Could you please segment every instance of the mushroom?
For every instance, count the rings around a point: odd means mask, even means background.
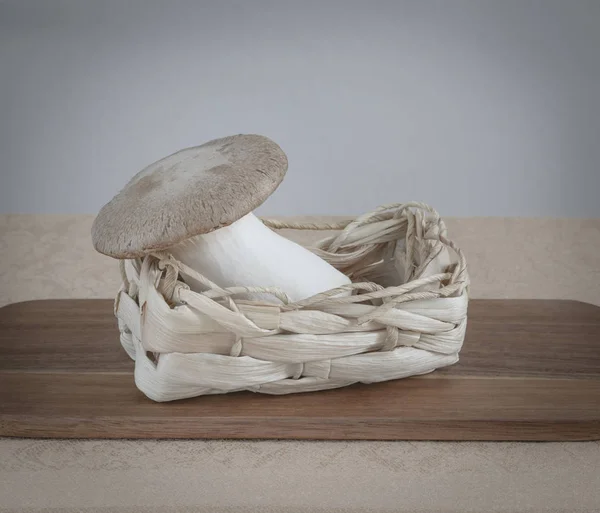
[[[295,302],[321,292],[349,284],[350,279],[324,260],[307,249],[279,235],[262,223],[252,212],[272,194],[284,178],[288,163],[286,155],[276,143],[264,136],[240,134],[213,140],[199,146],[183,149],[148,166],[135,175],[116,196],[101,209],[93,223],[92,238],[95,249],[100,253],[119,259],[139,258],[154,252],[166,251],[222,288],[240,286],[279,287]],[[248,299],[276,302],[275,295],[260,293],[245,294]],[[191,277],[183,276],[184,280],[192,290],[200,292],[203,286]]]

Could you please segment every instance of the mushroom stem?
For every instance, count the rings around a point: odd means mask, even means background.
[[[208,233],[195,236],[168,249],[172,255],[186,265],[196,270],[221,287],[243,286],[278,287],[289,296],[292,301],[298,301],[322,292],[351,283],[350,279],[321,258],[293,241],[279,235],[266,226],[253,214],[249,213],[232,224]],[[253,293],[245,295],[247,299],[272,302],[279,302],[272,294]],[[184,281],[194,290],[199,291],[203,288],[196,280],[183,276]]]

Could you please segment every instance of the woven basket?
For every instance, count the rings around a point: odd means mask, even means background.
[[[222,289],[165,252],[152,254],[140,259],[120,261],[122,284],[114,306],[123,347],[135,362],[135,384],[146,396],[155,401],[168,401],[202,395],[246,390],[271,394],[282,394],[330,389],[359,383],[372,383],[423,374],[457,362],[466,330],[469,280],[464,255],[447,237],[446,227],[437,212],[425,204],[409,203],[383,206],[354,220],[332,225],[295,224],[262,219],[272,229],[340,230],[335,235],[319,241],[311,250],[351,278],[353,283],[292,304],[283,291],[271,288],[239,287]],[[247,292],[261,292],[273,295],[273,302],[259,302],[239,299]],[[206,286],[201,293],[191,291],[184,281],[188,275]]]

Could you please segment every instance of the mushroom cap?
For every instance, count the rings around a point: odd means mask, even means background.
[[[98,252],[119,259],[137,258],[152,252],[166,249],[194,236],[204,234],[229,225],[256,209],[274,192],[284,178],[288,165],[287,156],[277,144],[265,136],[250,134],[240,134],[213,140],[201,145],[184,149],[168,156],[148,166],[136,174],[113,199],[101,208],[92,226],[92,242]]]

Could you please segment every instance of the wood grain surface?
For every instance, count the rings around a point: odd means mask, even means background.
[[[335,390],[284,396],[271,396],[247,392],[203,397],[159,404],[152,402],[134,387],[133,364],[120,346],[112,300],[44,300],[12,304],[0,309],[0,436],[64,438],[234,438],[412,440],[530,440],[547,441],[600,439],[600,307],[575,301],[553,300],[474,300],[470,301],[467,334],[459,363],[428,375],[370,385],[357,385]]]

